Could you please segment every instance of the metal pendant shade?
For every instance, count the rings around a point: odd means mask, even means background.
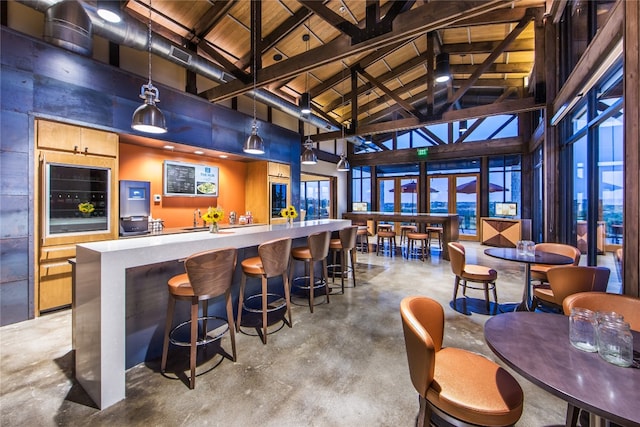
[[[346,154],[341,154],[340,160],[338,161],[337,166],[337,171],[349,171],[350,169],[350,165],[345,155]]]
[[[257,123],[255,119],[252,126],[252,132],[245,142],[243,148],[243,152],[250,154],[264,154],[265,150],[264,149],[264,144],[263,140],[257,133]]]
[[[304,144],[305,149],[301,156],[301,164],[312,165],[317,164],[317,157],[313,149],[313,142],[309,137]]]
[[[144,99],[144,103],[135,110],[132,119],[132,128],[139,131],[148,133],[159,134],[167,132],[167,128],[164,116],[162,112],[155,104],[159,102],[158,95],[158,90],[150,83],[141,87],[141,92],[140,97]]]
[[[303,92],[300,99],[300,103],[301,113],[304,114],[310,114],[311,112],[311,105],[310,94],[307,92]]]
[[[444,52],[436,56],[435,81],[439,83],[443,83],[449,81],[451,77],[450,74],[450,69],[449,54]]]

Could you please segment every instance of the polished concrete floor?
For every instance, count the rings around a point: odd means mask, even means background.
[[[0,328],[0,426],[33,426],[72,425],[111,426],[144,425],[155,426],[198,425],[227,426],[413,426],[418,409],[418,399],[409,377],[398,305],[403,297],[418,294],[435,298],[444,306],[446,318],[445,345],[466,348],[496,360],[483,339],[483,324],[491,316],[484,312],[481,291],[468,291],[466,300],[459,298],[458,311],[451,309],[453,277],[449,265],[435,250],[427,262],[370,254],[358,254],[356,288],[348,287],[344,295],[331,295],[330,304],[317,305],[312,315],[305,305],[293,305],[293,328],[284,327],[271,333],[265,346],[258,337],[243,333],[237,337],[238,357],[235,363],[215,356],[199,369],[209,371],[197,377],[195,390],[189,390],[176,364],[165,377],[159,373],[159,359],[133,367],[127,373],[126,399],[102,411],[97,409],[73,377],[73,354],[71,344],[71,317],[69,309]],[[564,424],[566,404],[514,373],[524,391],[526,404],[518,426],[547,426]],[[469,263],[481,263],[498,269],[498,294],[500,305],[505,308],[521,299],[524,269],[521,265],[486,257],[480,244],[466,242]],[[186,354],[172,350],[171,361],[181,360],[186,369]],[[222,347],[230,350],[229,339],[223,338]]]

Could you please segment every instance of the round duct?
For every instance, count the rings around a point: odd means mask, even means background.
[[[59,47],[87,56],[91,55],[92,51],[92,22],[82,6],[76,0],[70,0],[57,3],[46,10],[45,15],[45,20],[44,39],[48,42]]]

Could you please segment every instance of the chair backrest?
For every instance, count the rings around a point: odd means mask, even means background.
[[[576,293],[593,291],[595,286],[602,287],[602,281],[605,280],[605,290],[610,271],[606,267],[584,266],[571,266],[560,266],[551,268],[547,272],[548,281],[552,291],[555,304],[561,305],[566,297]]]
[[[185,261],[185,268],[191,285],[195,295],[202,299],[215,297],[223,294],[232,287],[233,277],[237,260],[237,248],[226,248],[201,252],[190,256]]]
[[[283,275],[287,270],[289,264],[292,242],[291,238],[284,238],[276,239],[262,243],[258,248],[258,253],[260,257],[265,274],[267,278]]]
[[[573,263],[572,265],[576,266],[579,264],[581,253],[579,249],[573,246],[565,244],[557,243],[540,243],[535,245],[535,250],[540,251],[562,255],[569,257],[573,259]]]
[[[636,331],[640,331],[640,299],[626,295],[598,292],[584,292],[568,296],[563,302],[563,310],[566,315],[570,314],[573,307],[587,308],[593,311],[613,311],[622,315],[627,323],[628,322],[631,328]]]
[[[450,262],[452,271],[456,276],[461,276],[464,270],[466,263],[465,249],[463,245],[457,242],[448,242]]]
[[[355,248],[357,238],[358,226],[351,226],[341,229],[339,232],[339,236],[342,248],[345,250],[350,250]]]
[[[599,266],[594,268],[596,268],[596,272],[593,286],[591,291],[596,292],[606,292],[608,285],[610,274],[611,273],[610,269],[606,267]]]
[[[307,240],[312,259],[312,261],[319,261],[326,258],[328,254],[330,245],[331,233],[330,231],[320,232],[314,233],[308,236]]]
[[[438,302],[430,298],[421,296],[412,296],[404,298],[401,302],[400,308],[407,356],[411,380],[415,388],[420,395],[426,398],[426,394],[433,380],[435,368],[435,355],[441,349],[444,330],[444,310]]]

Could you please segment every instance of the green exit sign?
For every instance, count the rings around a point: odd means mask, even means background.
[[[417,148],[417,155],[421,157],[426,157],[428,154],[428,148]]]

